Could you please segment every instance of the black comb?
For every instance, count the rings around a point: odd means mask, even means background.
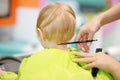
[[[96,41],[98,40],[83,40],[81,41],[69,42],[57,44],[60,45],[73,44],[84,43]]]

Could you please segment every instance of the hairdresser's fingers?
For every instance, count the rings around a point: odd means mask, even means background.
[[[75,62],[80,62],[91,63],[96,60],[93,56],[92,58],[90,57],[86,57],[88,58],[77,58],[72,60]]]
[[[90,35],[89,33],[88,40],[93,40],[94,34],[95,33],[91,33]],[[90,47],[91,43],[90,41],[89,43],[88,41],[87,46]]]
[[[86,52],[85,51],[85,47],[84,49],[83,43],[80,43],[80,44],[82,51]],[[82,34],[81,37],[80,41],[83,41],[84,39],[85,34]]]
[[[80,43],[81,47],[81,49],[85,52],[86,52],[85,48],[84,43]],[[82,34],[84,35],[81,35],[81,37],[80,41],[82,41],[87,40],[83,37],[87,35],[86,34]]]
[[[81,57],[94,57],[94,54],[82,53],[77,52],[73,52],[73,54],[78,56]]]
[[[83,66],[82,67],[82,68],[87,69],[94,67],[96,67],[94,63],[90,63],[88,64],[87,64]]]
[[[88,52],[89,50],[89,46],[88,48],[87,43],[82,43],[83,49],[84,47],[84,52]],[[83,40],[88,40],[88,33],[85,33],[83,37]]]
[[[82,37],[82,30],[81,32],[79,28],[79,31],[76,37],[76,41],[80,41]],[[83,50],[81,44],[77,43],[79,44],[76,44],[79,49]]]

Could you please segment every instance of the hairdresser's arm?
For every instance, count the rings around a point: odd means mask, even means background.
[[[102,18],[101,22],[101,25],[103,25],[111,22],[116,20],[120,19],[120,3],[118,4],[105,12],[101,14],[101,20]]]
[[[100,14],[94,18],[89,22],[81,27],[80,27],[78,35],[76,37],[76,41],[89,39],[93,39],[95,33],[104,25],[113,21],[120,19],[120,2],[119,4],[104,12]],[[82,44],[84,43],[80,44],[77,44],[77,47],[85,52],[88,52],[89,50],[90,43],[87,44],[87,43]]]
[[[115,79],[116,80],[120,80],[120,63],[118,62],[114,59],[108,55],[105,54],[100,52],[101,53],[91,54],[87,54],[83,53],[83,54],[76,52],[74,54],[83,58],[77,58],[72,60],[75,62],[83,62],[88,63],[84,66],[83,67],[84,69],[88,69],[94,67],[96,67],[105,71],[112,74],[112,75]]]

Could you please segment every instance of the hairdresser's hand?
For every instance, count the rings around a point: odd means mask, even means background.
[[[95,34],[100,28],[101,27],[100,20],[101,20],[99,16],[96,17],[89,22],[84,25],[81,27],[79,29],[78,35],[76,37],[76,41],[87,40],[92,40]],[[77,47],[83,51],[86,52],[90,51],[89,50],[89,48],[91,43],[81,43],[76,45],[78,46]]]
[[[82,67],[85,69],[88,69],[94,67],[96,67],[110,73],[114,75],[115,75],[116,71],[120,68],[120,63],[118,62],[114,59],[108,55],[105,54],[100,52],[98,53],[92,54],[88,54],[75,52],[74,54],[83,58],[77,58],[72,60],[75,62],[83,62],[88,63]]]

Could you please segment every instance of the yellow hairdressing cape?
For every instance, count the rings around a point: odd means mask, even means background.
[[[111,75],[107,73],[102,71],[103,70],[99,70],[98,75],[97,73],[97,77],[93,78],[91,74],[91,70],[86,70],[82,68],[81,69],[82,63],[76,63],[72,62],[72,59],[76,57],[76,56],[73,55],[72,52],[68,52],[58,49],[51,48],[49,49],[45,49],[39,52],[38,52],[30,57],[23,60],[23,62],[21,64],[18,75],[14,74],[16,73],[8,72],[4,73],[6,74],[0,75],[0,80],[114,80]]]

